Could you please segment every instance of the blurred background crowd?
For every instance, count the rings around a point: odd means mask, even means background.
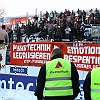
[[[42,14],[39,18],[36,14],[32,20],[28,19],[26,24],[18,22],[16,23],[14,28],[13,29],[9,28],[6,30],[9,36],[10,43],[11,42],[29,42],[34,41],[34,42],[42,40],[42,41],[46,41],[51,40],[59,42],[60,41],[69,42],[73,42],[75,40],[80,40],[78,41],[84,40],[90,37],[91,37],[91,33],[92,31],[91,29],[92,25],[99,25],[100,23],[100,13],[98,9],[87,11],[78,9],[76,12],[65,9],[65,11],[59,13],[56,11],[51,11],[50,14],[47,10],[43,15]],[[9,49],[7,52],[7,64],[9,64],[10,60],[9,53]],[[85,30],[85,28],[89,28],[89,31]],[[78,42],[77,45],[79,45]]]
[[[88,34],[84,34],[85,32],[85,27],[87,24],[87,27],[91,28],[91,25],[96,24],[94,25],[100,24],[100,11],[96,8],[95,10],[91,9],[88,11],[78,9],[77,11],[72,10],[72,11],[66,9],[63,11],[59,13],[56,11],[51,11],[50,13],[47,11],[42,15],[39,17],[36,15],[35,15],[33,20],[29,20],[28,18],[28,22],[27,24],[21,23],[16,23],[15,28],[13,30],[8,28],[7,27],[7,31],[11,42],[13,40],[17,42],[21,42],[22,41],[22,37],[24,37],[24,39],[32,37],[32,38],[36,38],[36,36],[44,40],[48,38],[47,37],[50,39],[53,39],[55,41],[62,41],[62,39],[68,39],[69,41],[73,41],[73,39],[76,39],[81,40],[87,37],[89,37],[91,36],[91,32],[86,33]],[[13,33],[13,37],[12,35]]]

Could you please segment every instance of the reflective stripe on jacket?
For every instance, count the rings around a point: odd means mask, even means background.
[[[70,61],[62,59],[63,58],[58,58],[56,59],[55,59],[46,63],[46,77],[45,90],[44,92],[45,96],[68,96],[73,95],[72,83],[71,78],[71,66]]]
[[[100,100],[100,68],[95,68],[97,69],[93,69],[91,72],[91,99],[94,100]]]

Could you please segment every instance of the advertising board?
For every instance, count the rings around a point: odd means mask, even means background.
[[[3,68],[1,68],[0,75],[0,87],[10,89],[21,89],[25,90],[26,89],[30,91],[34,91],[36,87],[38,72],[39,74],[40,66],[41,66],[46,62],[50,60],[51,60],[51,52],[53,49],[58,47],[59,48],[62,50],[64,59],[72,61],[75,64],[79,74],[80,89],[80,93],[79,94],[75,100],[82,100],[84,99],[84,95],[83,88],[84,81],[88,72],[94,68],[98,67],[100,63],[100,44],[83,44],[78,46],[72,45],[74,46],[67,46],[66,44],[59,42],[60,43],[46,42],[40,42],[42,43],[36,42],[38,43],[12,43],[10,47],[10,57],[11,61],[10,64],[12,65],[7,65]]]
[[[34,91],[36,87],[36,81],[38,73],[40,68],[38,68],[40,67],[36,68],[32,66],[31,67],[27,66],[22,66],[24,67],[20,66],[10,65],[6,65],[6,67],[0,70],[0,87],[6,89],[14,89],[18,90],[20,89],[25,90]]]
[[[5,89],[9,89],[24,90],[32,91],[34,92],[36,87],[37,81],[37,77],[40,69],[39,65],[38,67],[36,66],[22,66],[10,65],[6,65],[6,67],[1,70],[0,73],[0,87]],[[80,77],[79,76],[80,88],[80,92],[75,100],[83,100],[84,98],[83,86],[84,80],[87,74],[87,73],[86,71],[82,71],[78,70],[79,75]],[[4,70],[6,71],[3,71]]]

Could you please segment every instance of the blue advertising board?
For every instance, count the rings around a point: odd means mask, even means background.
[[[1,88],[10,89],[21,89],[25,90],[34,91],[36,87],[36,80],[37,78],[36,77],[28,76],[12,75],[4,74],[0,74],[0,83],[1,87],[0,85]]]
[[[18,73],[25,74],[29,74],[27,72],[27,68],[19,67],[10,67],[10,73]]]
[[[18,89],[16,90],[20,89],[32,91],[35,91],[36,85],[36,83],[37,77],[27,76],[14,75],[0,74],[0,83],[1,87],[0,85],[1,88],[10,89]],[[84,96],[83,87],[84,80],[80,80],[80,92],[78,96],[75,100],[84,100]]]

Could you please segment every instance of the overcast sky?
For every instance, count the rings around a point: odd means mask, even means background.
[[[83,9],[85,10],[93,8],[92,9],[98,8],[99,10],[100,6],[100,1],[98,0],[93,0],[95,1],[91,0],[0,0],[0,6],[3,6],[5,9],[5,15],[8,16],[19,16],[26,15],[27,11],[29,15],[30,14],[35,14],[35,11],[37,7],[37,12],[40,13],[40,11],[46,12],[44,11],[49,11],[49,12],[53,10],[53,11],[55,10],[59,12],[62,11],[64,11],[65,7],[67,9],[76,11],[79,7],[82,11]]]

